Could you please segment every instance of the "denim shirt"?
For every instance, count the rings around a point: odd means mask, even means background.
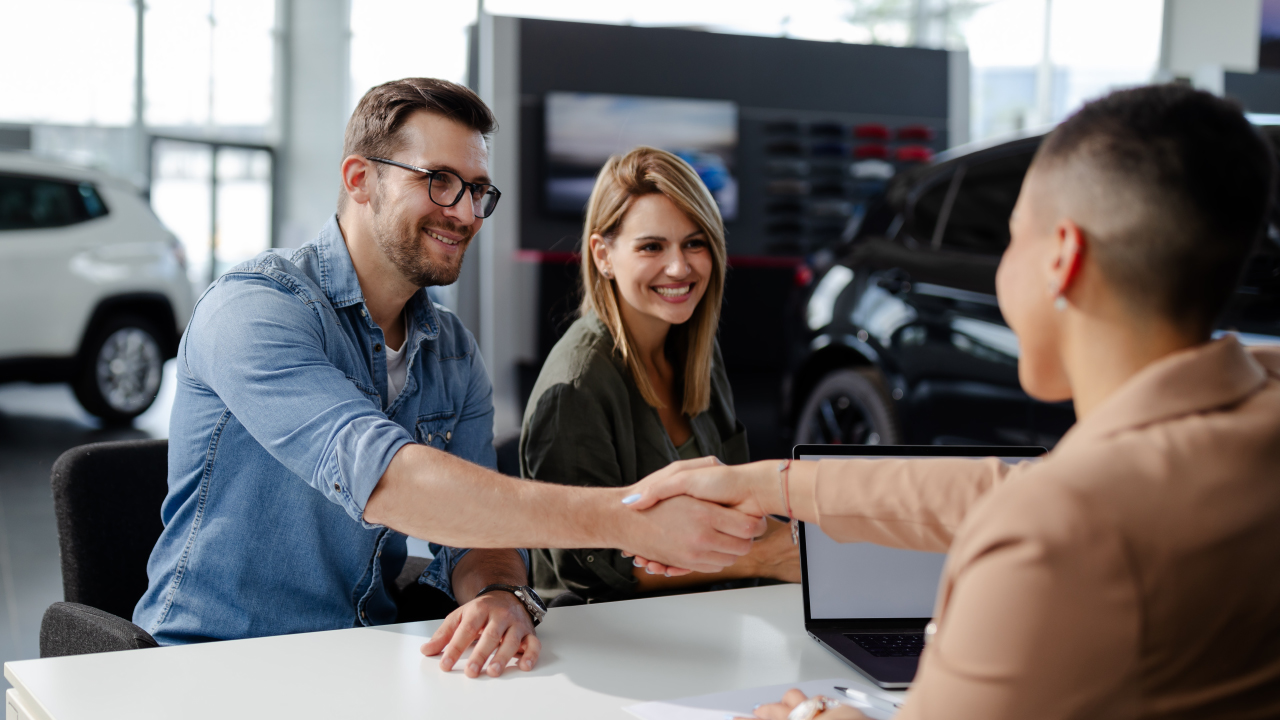
[[[134,621],[165,645],[394,623],[396,611],[389,589],[406,559],[406,536],[363,519],[367,500],[398,449],[412,442],[428,445],[493,469],[492,389],[474,339],[455,315],[431,303],[422,290],[409,301],[408,372],[404,389],[388,407],[384,334],[370,316],[335,216],[314,241],[285,256],[268,251],[221,277],[199,300],[177,355],[177,389],[170,422],[168,493],[160,513],[165,527],[148,563],[149,587],[135,608]],[[419,580],[450,594],[452,570],[467,551],[432,544],[435,558]]]

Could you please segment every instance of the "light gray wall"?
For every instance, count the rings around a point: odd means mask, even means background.
[[[1211,78],[1216,74],[1220,76],[1222,69],[1243,72],[1257,71],[1261,17],[1261,0],[1165,0],[1165,7],[1160,69],[1166,77]],[[1207,79],[1196,84],[1211,84]]]
[[[278,244],[283,247],[297,247],[314,238],[335,209],[340,184],[339,175],[343,134],[349,113],[350,0],[277,0],[276,102],[272,135],[278,148],[277,171],[280,175],[275,202]]]
[[[519,212],[521,205],[519,167],[520,144],[520,44],[519,19],[482,13],[479,19],[479,64],[478,93],[496,115],[500,131],[490,140],[490,175],[502,194],[501,205],[492,217],[487,219],[465,262],[478,265],[478,324],[469,326],[477,337],[494,386],[495,436],[501,441],[519,433],[521,423],[517,363],[536,354],[536,267],[516,261],[520,243]]]

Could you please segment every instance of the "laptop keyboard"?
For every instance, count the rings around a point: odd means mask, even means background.
[[[924,647],[924,635],[919,633],[868,634],[858,633],[845,633],[845,637],[852,641],[875,657],[919,657]]]

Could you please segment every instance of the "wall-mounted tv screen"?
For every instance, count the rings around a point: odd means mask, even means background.
[[[729,101],[585,93],[551,92],[546,95],[546,144],[548,167],[545,191],[548,210],[560,213],[583,213],[599,170],[611,155],[624,153],[640,144],[667,150],[683,158],[695,169],[715,198],[725,221],[737,218],[738,185],[734,172],[738,135],[737,105]]]

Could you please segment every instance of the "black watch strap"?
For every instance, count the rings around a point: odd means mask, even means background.
[[[484,587],[476,594],[476,598],[492,592],[499,591],[510,592],[520,600],[531,617],[532,623],[535,627],[540,624],[546,612],[545,604],[533,589],[527,586],[517,586],[500,583],[495,583]]]

